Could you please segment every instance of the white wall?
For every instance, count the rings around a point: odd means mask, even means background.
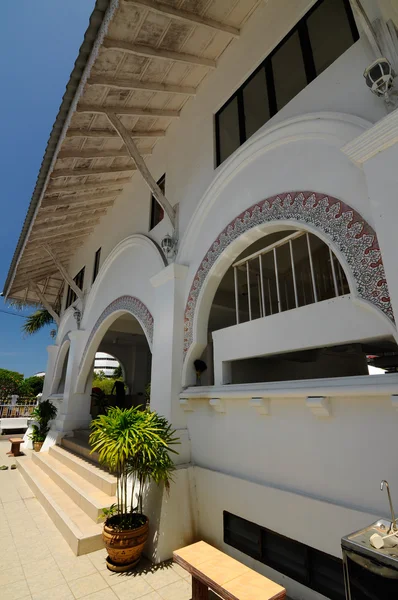
[[[340,556],[340,540],[343,535],[357,530],[375,521],[375,515],[362,512],[323,502],[304,495],[295,494],[272,487],[251,482],[245,477],[237,478],[212,470],[195,467],[194,471],[198,508],[198,524],[199,538],[211,543],[233,557],[285,587],[289,598],[297,600],[315,600],[325,598],[317,593],[253,559],[223,542],[223,510],[227,511],[286,536],[333,555]]]
[[[181,240],[194,213],[207,189],[224,165],[215,170],[214,129],[214,114],[255,68],[262,61],[313,3],[313,0],[278,0],[278,2],[263,3],[244,27],[240,39],[231,44],[220,60],[217,70],[206,78],[195,99],[190,100],[184,108],[180,119],[169,127],[166,137],[158,142],[153,154],[147,161],[155,180],[166,172],[166,195],[173,205],[179,203],[179,236]],[[317,148],[297,143],[290,151],[285,148],[266,159],[267,168],[264,172],[264,160],[260,161],[259,168],[262,174],[257,187],[247,195],[247,181],[234,187],[234,194],[228,191],[229,214],[236,216],[242,203],[245,208],[258,199],[290,189],[309,188],[342,197],[345,191],[345,200],[358,208],[366,218],[371,218],[361,174],[350,165],[349,173],[341,178],[334,178],[334,170],[340,166],[344,168],[344,158],[334,156],[336,152],[330,147]],[[352,114],[372,122],[385,115],[384,105],[365,88],[362,72],[373,58],[366,40],[360,40],[277,114],[262,129],[266,131],[289,118],[319,111],[329,111]],[[137,172],[113,207],[101,221],[84,246],[77,251],[71,262],[70,271],[73,276],[86,264],[85,289],[91,286],[95,250],[102,246],[101,264],[119,241],[136,232],[148,234],[150,213],[150,191]],[[194,226],[201,242],[200,251],[213,241],[225,221],[214,214],[213,219],[214,227],[208,231]],[[158,243],[170,228],[165,218],[150,234]],[[188,246],[181,257],[184,264],[191,259],[191,251],[198,241],[189,235]],[[335,164],[332,170],[324,170],[324,164]],[[249,170],[247,174],[253,182],[254,172]],[[346,190],[356,188],[352,196]]]
[[[388,515],[388,504],[386,495],[380,492],[380,482],[384,477],[390,482],[393,496],[398,496],[398,477],[395,455],[391,441],[395,439],[398,420],[398,413],[392,406],[390,396],[333,396],[333,388],[329,391],[332,417],[318,418],[305,406],[306,391],[301,397],[292,398],[273,396],[264,384],[265,392],[254,391],[252,396],[271,396],[270,416],[260,416],[248,405],[248,401],[237,397],[224,399],[226,410],[225,414],[216,413],[209,405],[208,400],[193,400],[194,412],[187,412],[187,418],[191,441],[192,462],[196,465],[245,479],[252,482],[275,487],[381,516]]]

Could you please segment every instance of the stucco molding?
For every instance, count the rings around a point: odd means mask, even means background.
[[[95,304],[98,300],[99,291],[107,273],[119,256],[134,246],[143,248],[153,256],[158,266],[159,270],[164,269],[166,265],[165,261],[156,243],[150,238],[143,234],[134,234],[119,242],[106,258],[92,286],[88,295],[84,312],[81,328],[83,329],[87,327],[89,319]]]
[[[300,227],[310,226],[321,233],[345,260],[347,267],[350,271],[350,281],[354,283],[356,289],[351,290],[353,294],[377,308],[393,322],[393,314],[380,250],[375,232],[360,214],[340,200],[326,195],[307,191],[285,193],[274,196],[255,204],[243,212],[227,225],[212,244],[199,265],[192,283],[185,309],[184,324],[184,353],[185,357],[194,340],[194,322],[200,296],[214,265],[230,245],[246,232],[265,223],[276,223],[280,221],[288,221]]]
[[[379,153],[398,143],[398,108],[391,113],[366,130],[365,132],[351,141],[341,148],[342,152],[360,167],[367,161]]]
[[[240,172],[260,156],[281,146],[303,141],[310,142],[324,143],[339,149],[371,127],[372,123],[362,118],[350,114],[331,112],[316,112],[287,119],[270,127],[266,126],[250,138],[217,168],[214,178],[197,205],[181,240],[176,262],[188,264],[190,260],[190,253],[195,244],[195,240],[198,234],[202,229],[203,224],[223,190]]]
[[[95,323],[91,331],[87,341],[80,361],[79,369],[79,373],[84,363],[88,351],[91,345],[92,340],[103,322],[116,312],[126,312],[135,317],[140,324],[145,334],[151,349],[152,348],[153,336],[153,330],[154,320],[152,314],[144,303],[136,297],[125,295],[117,298],[110,303],[103,311]]]

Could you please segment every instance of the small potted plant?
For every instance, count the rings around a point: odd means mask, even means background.
[[[148,483],[164,484],[168,489],[174,468],[174,464],[170,456],[171,452],[177,452],[171,447],[179,441],[167,420],[154,412],[137,407],[122,409],[118,407],[110,407],[106,415],[100,415],[91,424],[90,444],[93,452],[98,452],[100,462],[106,465],[117,476],[117,503],[104,512],[105,519],[103,533],[104,542],[108,552],[107,563],[108,569],[118,572],[126,571],[134,567],[140,560],[143,548],[148,537],[149,519],[143,512],[143,497]]]
[[[40,451],[46,438],[48,432],[50,428],[49,425],[50,421],[56,418],[57,410],[53,403],[48,399],[41,402],[37,405],[32,413],[32,418],[35,422],[32,427],[33,431],[29,436],[33,443],[33,447],[36,452]]]

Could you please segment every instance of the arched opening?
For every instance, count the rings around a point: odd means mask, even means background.
[[[247,246],[233,261],[220,279],[210,309],[207,330],[207,345],[201,357],[208,367],[201,377],[201,384],[226,383],[232,384],[363,375],[370,374],[369,364],[374,364],[375,356],[379,365],[387,365],[396,370],[398,366],[398,349],[390,330],[374,322],[374,315],[354,304],[347,275],[337,256],[325,241],[310,231],[291,227],[281,226]]]
[[[86,392],[92,392],[93,378],[97,392],[92,394],[91,413],[93,417],[103,411],[105,406],[117,406],[125,408],[147,404],[151,375],[151,351],[144,331],[138,320],[131,313],[123,312],[113,319],[99,338],[92,341],[92,345],[89,350],[90,356],[96,356],[95,362],[89,362],[93,366],[89,370],[86,382]],[[101,369],[101,376],[98,372],[98,366],[108,364],[103,361],[111,361],[112,369]],[[117,365],[121,366],[121,373],[114,373]]]

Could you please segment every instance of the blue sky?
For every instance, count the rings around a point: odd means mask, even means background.
[[[2,290],[32,194],[50,132],[82,41],[95,0],[1,0],[0,39],[0,74],[2,83],[0,97],[0,169],[2,218],[0,222],[0,288]],[[52,343],[48,328],[30,338],[24,338],[21,332],[22,317],[0,313],[0,367],[19,371],[27,376],[45,369],[47,360],[46,346]],[[0,300],[0,309],[16,313],[15,309],[6,306]]]

